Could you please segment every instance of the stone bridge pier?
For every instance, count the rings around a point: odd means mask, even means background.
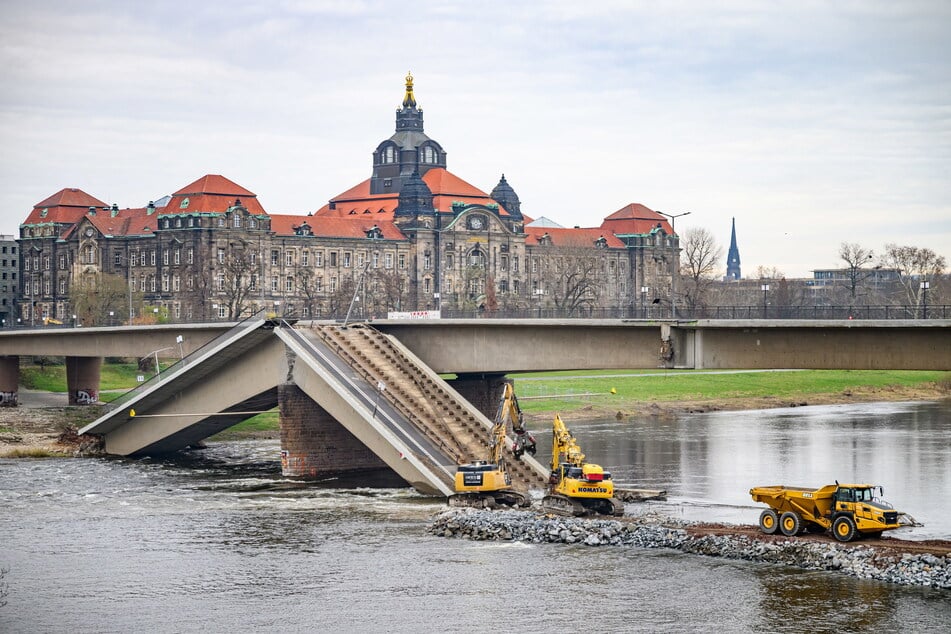
[[[90,405],[98,403],[99,397],[102,357],[73,357],[67,356],[65,360],[66,364],[66,373],[69,405]]]
[[[481,373],[477,374],[459,374],[456,379],[449,380],[446,382],[463,397],[489,419],[494,421],[505,384],[512,383],[512,379],[508,379],[504,374],[496,373]]]
[[[19,356],[13,355],[11,356],[0,356],[0,407],[14,407],[18,405],[19,363]]]

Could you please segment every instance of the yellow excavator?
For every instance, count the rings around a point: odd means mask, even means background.
[[[505,383],[493,427],[488,460],[480,460],[459,466],[455,475],[454,484],[455,493],[448,498],[449,505],[455,507],[493,508],[500,505],[519,507],[528,507],[532,503],[529,496],[512,488],[510,476],[507,472],[502,454],[507,440],[507,421],[511,421],[515,437],[512,448],[516,460],[526,453],[534,455],[536,451],[536,443],[534,438],[524,427],[522,414],[512,384]]]
[[[553,423],[553,449],[548,494],[542,499],[542,510],[563,515],[580,516],[595,514],[621,516],[624,512],[624,504],[614,496],[614,484],[609,473],[599,465],[585,462],[585,455],[560,417],[556,413]]]

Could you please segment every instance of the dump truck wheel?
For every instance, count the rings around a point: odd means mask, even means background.
[[[775,534],[779,526],[779,519],[776,512],[770,508],[762,512],[759,519],[759,526],[764,533],[770,535]]]
[[[852,519],[846,516],[839,516],[834,522],[832,527],[833,533],[836,539],[842,542],[848,542],[854,540],[856,533],[856,528]]]
[[[780,518],[779,524],[781,532],[786,536],[792,537],[798,534],[802,527],[802,521],[799,515],[793,512],[784,512]]]

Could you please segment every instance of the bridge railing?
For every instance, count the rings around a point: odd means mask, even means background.
[[[207,350],[226,340],[233,338],[239,334],[259,328],[261,324],[261,315],[266,311],[262,309],[244,319],[226,332],[207,342],[188,355],[183,357],[164,369],[157,367],[155,374],[107,404],[106,411],[113,411],[120,408],[125,404],[133,400],[140,394],[149,389],[160,381],[178,375],[188,367],[189,360],[197,358]],[[160,362],[156,359],[157,366]]]
[[[688,307],[677,307],[676,319],[786,319],[809,320],[849,320],[947,319],[951,318],[951,305],[907,306],[898,305],[858,306],[813,306],[739,305],[738,306]],[[482,310],[461,310],[449,308],[441,308],[441,318],[517,318],[526,319],[537,318],[560,319],[632,319],[665,320],[673,318],[670,306],[646,306],[644,307],[580,309],[571,310],[552,308]]]

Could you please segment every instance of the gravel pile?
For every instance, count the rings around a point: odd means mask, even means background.
[[[927,586],[940,589],[951,589],[951,558],[925,554],[921,555],[886,556],[863,546],[790,540],[776,542],[757,540],[741,535],[692,537],[683,528],[667,526],[670,522],[659,518],[625,518],[623,522],[611,519],[550,517],[527,511],[489,511],[464,508],[448,510],[435,515],[428,530],[433,534],[445,537],[457,537],[480,541],[520,541],[530,543],[560,543],[593,546],[629,546],[645,548],[668,548],[694,554],[794,566],[804,569],[834,571],[856,577],[906,585]]]

